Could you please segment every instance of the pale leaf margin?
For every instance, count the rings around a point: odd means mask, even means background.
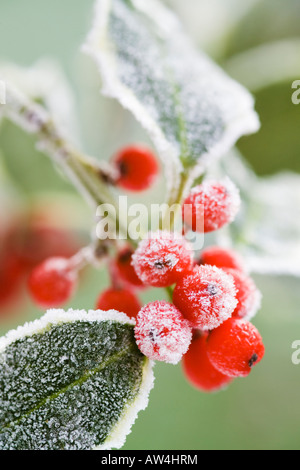
[[[41,334],[50,327],[64,323],[85,322],[114,322],[135,326],[135,321],[130,319],[126,314],[113,310],[107,311],[95,310],[84,311],[86,310],[76,310],[70,309],[67,311],[60,309],[52,309],[47,311],[45,315],[38,319],[18,327],[14,330],[10,330],[6,335],[0,338],[0,353],[1,355],[10,344],[25,337],[29,337],[37,334]],[[104,443],[91,450],[106,450],[119,449],[123,447],[133,425],[137,418],[139,412],[145,410],[148,405],[150,392],[154,386],[153,361],[146,360],[143,370],[143,378],[139,392],[133,403],[125,409],[118,422]]]

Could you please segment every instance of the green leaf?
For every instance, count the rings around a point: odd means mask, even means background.
[[[8,333],[0,342],[0,450],[53,450],[108,449],[121,447],[139,411],[147,406],[149,392],[153,384],[151,365],[146,357],[141,354],[136,345],[133,333],[133,322],[125,315],[118,312],[84,311],[72,311],[54,310],[49,312],[40,319]]]
[[[186,36],[173,13],[156,0],[97,0],[94,25],[83,49],[92,56],[99,68],[103,82],[103,93],[118,100],[123,106],[131,111],[149,133],[161,156],[165,160],[170,188],[174,186],[174,177],[185,169],[198,169],[200,174],[212,158],[224,154],[241,135],[257,131],[259,127],[258,118],[253,109],[253,100],[246,90],[226,75],[222,70],[203,54],[195,49]]]
[[[285,170],[300,172],[300,161],[299,157],[300,147],[299,119],[300,105],[295,105],[292,101],[292,95],[296,90],[292,88],[293,79],[283,83],[277,84],[261,90],[256,94],[257,100],[257,108],[260,114],[262,125],[261,131],[250,138],[245,138],[238,146],[240,151],[247,159],[251,164],[256,173],[261,176],[266,176]],[[300,78],[300,66],[299,73],[294,75]],[[298,56],[300,58],[300,47]]]
[[[249,49],[254,48],[261,44],[271,43],[274,41],[298,37],[300,33],[300,26],[299,22],[300,10],[300,4],[298,0],[261,0],[254,2],[253,7],[242,19],[230,36],[227,45],[227,57]],[[266,63],[263,68],[267,68]],[[284,61],[285,57],[281,56]]]
[[[275,41],[271,43],[263,44],[236,55],[228,59],[224,66],[230,75],[234,77],[254,93],[256,93],[268,87],[279,84],[287,84],[290,92],[292,82],[300,75],[299,53],[300,54],[300,38],[294,38],[290,40]],[[278,57],[282,57],[279,64]],[[255,75],[253,72],[255,69]]]

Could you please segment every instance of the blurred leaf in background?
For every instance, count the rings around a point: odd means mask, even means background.
[[[257,104],[256,108],[261,118],[262,126],[260,132],[251,139],[245,138],[240,144],[239,148],[252,164],[257,173],[262,175],[269,174],[285,169],[300,172],[300,158],[299,107],[294,105],[291,100],[292,91],[291,86],[294,80],[298,79],[300,75],[300,3],[296,0],[261,0],[236,27],[232,34],[225,53],[225,65],[228,59],[228,71],[236,74],[238,79],[251,88],[256,97]],[[236,67],[239,60],[241,74]]]

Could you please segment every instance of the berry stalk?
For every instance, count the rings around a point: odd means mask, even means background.
[[[107,183],[107,175],[97,161],[90,157],[85,155],[74,147],[62,134],[56,126],[48,112],[41,106],[29,100],[18,91],[8,85],[6,96],[6,104],[1,106],[5,112],[5,116],[27,132],[36,136],[38,142],[37,146],[52,159],[54,163],[59,165],[77,189],[91,205],[95,208],[104,203],[108,203],[113,205],[117,210],[118,207]],[[121,219],[117,213],[118,217],[117,223],[119,231],[127,233],[122,227]]]
[[[173,206],[178,208],[178,210],[187,194],[192,186],[193,182],[188,171],[186,170],[180,174],[179,179],[179,186],[172,191],[167,202],[167,206],[171,208]],[[165,218],[162,222],[160,228],[163,230],[166,226],[171,232],[174,227],[175,222],[177,214],[177,211],[170,211],[170,214],[166,214]]]

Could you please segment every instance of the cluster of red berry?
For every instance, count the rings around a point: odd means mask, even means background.
[[[137,344],[142,352],[152,359],[176,364],[183,358],[183,368],[186,376],[193,385],[204,391],[216,391],[228,384],[235,377],[246,377],[253,367],[264,357],[264,346],[259,332],[249,321],[258,310],[260,303],[260,294],[253,281],[242,269],[238,256],[230,250],[212,247],[203,251],[200,260],[195,263],[185,241],[161,233],[157,234],[142,242],[133,257],[133,265],[145,284],[163,287],[175,285],[172,302],[154,302],[143,307],[137,315],[135,331]]]
[[[215,247],[205,248],[197,260],[192,247],[182,234],[160,231],[148,235],[135,250],[129,245],[120,249],[111,269],[114,279],[118,280],[117,284],[103,292],[97,301],[96,309],[105,310],[119,310],[136,319],[135,336],[138,347],[150,359],[176,364],[182,359],[183,369],[188,380],[199,389],[205,391],[216,391],[227,385],[236,377],[246,377],[254,366],[264,357],[264,346],[260,334],[250,321],[260,307],[260,294],[253,281],[246,272],[239,256],[231,250]],[[194,188],[184,202],[182,213],[184,223],[188,230],[210,232],[220,229],[234,220],[240,205],[239,193],[232,182],[207,181]],[[30,290],[34,298],[40,305],[48,307],[58,306],[69,300],[77,282],[77,271],[69,260],[60,258],[47,260],[33,271],[29,283]],[[119,153],[114,161],[119,171],[118,186],[132,190],[140,190],[149,187],[157,174],[158,168],[151,152],[132,147]],[[158,301],[142,306],[134,290],[147,287],[166,288],[172,293],[172,302]],[[204,224],[198,224],[198,219],[203,219]]]

